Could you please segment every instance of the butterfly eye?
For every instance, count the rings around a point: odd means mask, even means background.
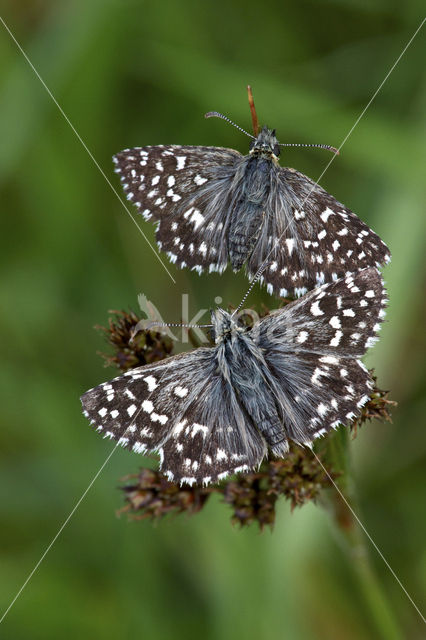
[[[255,139],[251,141],[249,147],[250,152],[255,146],[256,145],[256,141]]]
[[[280,148],[279,144],[276,144],[274,147],[273,152],[276,157],[279,157],[280,153]]]

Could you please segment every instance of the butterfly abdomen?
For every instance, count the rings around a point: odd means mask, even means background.
[[[237,186],[237,195],[232,213],[228,241],[229,257],[232,267],[235,271],[239,270],[251,254],[263,224],[265,207],[269,195],[271,178],[271,160],[263,156],[254,156],[247,159],[245,170],[241,180]]]

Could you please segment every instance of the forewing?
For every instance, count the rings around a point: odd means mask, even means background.
[[[128,200],[132,202],[147,220],[153,218],[160,221],[156,236],[160,248],[167,253],[171,261],[182,267],[187,267],[199,271],[222,271],[226,268],[228,257],[226,236],[230,211],[231,188],[237,166],[242,160],[242,155],[231,149],[214,147],[168,145],[126,149],[113,158]]]
[[[253,275],[267,257],[271,263],[263,274],[269,292],[279,296],[300,296],[313,288],[364,268],[381,266],[390,261],[390,251],[379,236],[375,233],[351,211],[309,178],[290,168],[275,168],[272,178],[270,195],[266,207],[267,219],[247,266],[249,275]]]
[[[371,384],[367,370],[359,359],[374,342],[382,320],[385,314],[386,294],[380,274],[374,267],[321,287],[263,319],[253,330],[259,331],[259,343],[264,351],[264,356],[278,388],[282,388],[281,403],[285,410],[284,421],[288,436],[298,442],[308,442],[358,415],[363,404],[368,400]]]
[[[198,349],[192,352],[174,356],[158,363],[134,369],[85,393],[82,397],[83,412],[99,431],[136,453],[156,451],[160,454],[162,471],[173,481],[199,484],[219,481],[230,473],[247,470],[259,464],[266,452],[265,443],[241,408],[232,388],[217,372],[217,365],[213,349]]]

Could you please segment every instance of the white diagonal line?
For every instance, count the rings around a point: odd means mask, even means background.
[[[108,463],[112,456],[120,445],[120,441],[117,441],[116,445],[108,455],[73,508],[51,541],[34,567],[20,588],[3,614],[0,619],[0,624],[1,624],[19,597],[26,586],[40,566],[42,562],[64,529],[99,476]],[[134,422],[142,410],[142,405],[134,416],[130,420],[127,427],[122,431],[123,435],[127,430],[128,426],[133,422]],[[166,372],[166,366],[165,369],[160,375],[158,381],[159,383]],[[150,392],[146,398],[148,400],[151,396],[154,390]]]
[[[0,20],[7,31],[30,66],[72,130],[129,215],[172,280],[174,280],[159,256],[147,238],[98,163],[45,83],[1,16]],[[118,442],[99,469],[78,501],[62,525],[31,572],[8,607],[0,620],[2,622],[58,538],[98,477],[109,461],[119,445]],[[425,620],[419,609],[397,576],[368,532],[319,459],[314,452],[316,458],[334,486],[384,562],[422,619]],[[358,118],[340,145],[339,150],[343,146],[381,89],[388,78],[407,50],[425,22],[425,17],[411,38]],[[333,161],[334,156],[325,168],[318,180],[319,181]]]
[[[426,20],[424,17],[420,24],[403,49],[372,96],[343,140],[338,148],[339,152],[344,145],[370,106],[401,59],[419,32]],[[335,159],[337,155],[333,155],[303,201],[301,206],[303,206],[309,198],[316,186],[325,174],[328,169]],[[284,236],[291,223],[291,220],[280,235],[277,242]],[[274,248],[271,248],[262,264],[266,263]]]
[[[103,177],[128,214],[162,266],[170,277],[174,284],[177,283],[169,271],[156,250],[147,237],[113,185],[84,141],[60,105],[26,53],[2,17],[0,15],[0,21],[33,71],[67,123]]]
[[[42,555],[24,582],[7,608],[0,619],[0,624],[1,624],[21,594],[24,589],[35,573],[50,550],[74,514],[89,491],[109,461],[119,444],[118,441],[114,449],[109,454],[75,505]]]
[[[382,559],[401,588],[424,622],[426,621],[420,610],[380,550],[352,508],[319,459],[313,451],[316,458],[334,486],[340,495],[377,552]],[[426,18],[424,18],[399,55],[387,73],[385,77],[378,87],[345,137],[339,147],[339,151],[348,139],[376,97],[391,74],[419,32],[426,20]],[[322,178],[335,158],[335,156],[333,156],[319,177],[317,183]],[[316,185],[314,185],[309,192],[302,204],[303,207]],[[279,241],[283,237],[289,225],[287,226],[279,237]],[[271,249],[261,266],[267,261],[273,249]]]
[[[343,140],[337,150],[340,151],[366,112],[381,90],[391,74],[394,70],[421,29],[426,20],[424,17],[420,24],[403,49],[387,73],[385,77],[372,96]],[[319,182],[337,156],[334,154],[317,180]]]
[[[398,577],[369,533],[366,528],[349,503],[322,463],[320,459],[311,448],[313,454],[332,484],[363,531],[393,576],[415,609],[425,624],[426,620],[418,607]]]

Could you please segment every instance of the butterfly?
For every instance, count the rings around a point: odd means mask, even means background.
[[[280,145],[274,131],[264,126],[256,137],[239,128],[252,138],[249,154],[244,156],[235,150],[218,147],[166,145],[140,147],[123,150],[114,156],[115,170],[120,176],[127,199],[133,203],[146,220],[157,220],[156,238],[160,249],[166,252],[172,262],[198,272],[224,272],[229,262],[235,272],[244,265],[251,279],[266,259],[271,263],[262,278],[270,295],[298,297],[315,287],[360,269],[372,266],[379,267],[390,261],[390,253],[384,241],[352,212],[305,175],[291,168],[279,166]],[[235,124],[218,112],[211,112],[205,116],[216,116]],[[338,151],[326,145],[304,145],[323,147]]]
[[[83,412],[97,430],[136,453],[159,452],[161,468],[170,481],[191,484],[216,483],[230,474],[248,471],[258,466],[268,453],[279,457],[286,456],[289,440],[308,446],[316,438],[356,417],[367,400],[372,385],[368,371],[360,360],[367,348],[373,345],[385,312],[386,294],[380,274],[375,268],[368,268],[313,290],[304,296],[254,323],[251,329],[240,323],[237,317],[220,308],[211,312],[215,345],[168,357],[160,362],[136,368],[88,391],[82,397]]]

